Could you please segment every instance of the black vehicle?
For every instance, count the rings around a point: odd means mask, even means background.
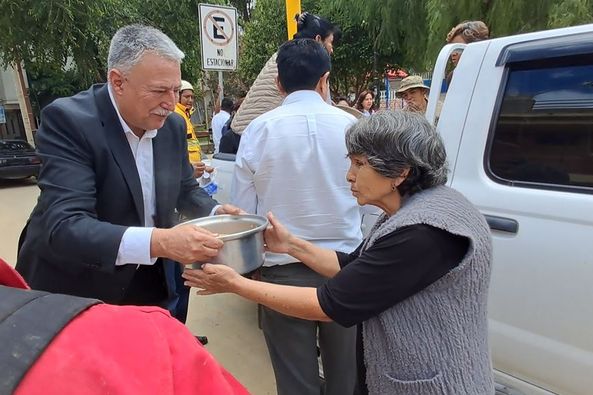
[[[16,179],[25,178],[33,176],[37,177],[41,166],[41,161],[35,150],[28,142],[21,140],[0,140],[0,179]]]

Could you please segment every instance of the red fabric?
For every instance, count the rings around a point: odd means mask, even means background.
[[[223,368],[181,323],[171,317],[167,311],[155,307],[119,306],[100,304],[88,309],[72,321],[53,341],[22,380],[14,395],[42,394],[46,395],[153,394],[202,394],[206,395],[233,394],[239,395],[248,394],[247,390]],[[0,285],[14,284],[19,288],[27,288],[26,283],[16,281],[20,276],[14,277],[13,269],[0,259]]]
[[[30,289],[26,282],[20,274],[14,269],[10,266],[4,260],[0,258],[0,285],[4,285],[10,287],[24,289]]]

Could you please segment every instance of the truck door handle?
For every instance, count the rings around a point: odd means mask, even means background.
[[[516,220],[509,218],[495,216],[489,215],[484,215],[489,226],[491,230],[501,231],[516,234],[518,231],[519,224]]]

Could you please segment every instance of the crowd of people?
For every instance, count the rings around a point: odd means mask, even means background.
[[[231,292],[262,305],[261,324],[280,395],[407,394],[494,394],[487,334],[487,295],[490,275],[491,245],[488,226],[479,211],[460,193],[446,186],[448,168],[443,140],[424,117],[430,88],[419,75],[404,78],[395,94],[406,103],[401,111],[377,111],[374,91],[363,90],[352,107],[346,96],[331,100],[331,56],[342,31],[325,18],[305,12],[297,17],[297,33],[271,56],[244,99],[224,98],[212,122],[214,152],[236,153],[230,204],[221,205],[201,188],[197,179],[215,170],[206,165],[191,119],[195,97],[193,85],[181,78],[182,51],[161,31],[141,24],[123,27],[113,36],[108,55],[108,81],[71,97],[58,99],[43,110],[36,146],[44,164],[39,177],[40,197],[19,239],[16,273],[0,261],[0,317],[10,317],[10,333],[19,338],[12,349],[33,349],[25,359],[19,352],[4,353],[0,359],[10,368],[0,390],[22,394],[86,392],[244,394],[248,391],[222,368],[183,324],[187,316],[189,287],[195,287],[200,295]],[[264,235],[267,248],[265,262],[255,279],[241,276],[228,266],[207,264],[192,270],[188,264],[212,260],[224,244],[216,235],[195,225],[176,226],[180,219],[246,212],[268,217],[270,224]],[[467,43],[488,38],[488,28],[479,20],[456,25],[445,41]],[[383,212],[367,237],[361,235],[361,207],[374,206]],[[319,352],[325,380],[319,381]]]

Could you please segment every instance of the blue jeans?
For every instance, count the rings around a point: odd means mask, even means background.
[[[168,305],[166,308],[170,311],[171,315],[182,323],[185,324],[187,317],[190,288],[184,285],[184,280],[181,276],[183,268],[178,262],[166,261],[165,270],[170,297]]]

